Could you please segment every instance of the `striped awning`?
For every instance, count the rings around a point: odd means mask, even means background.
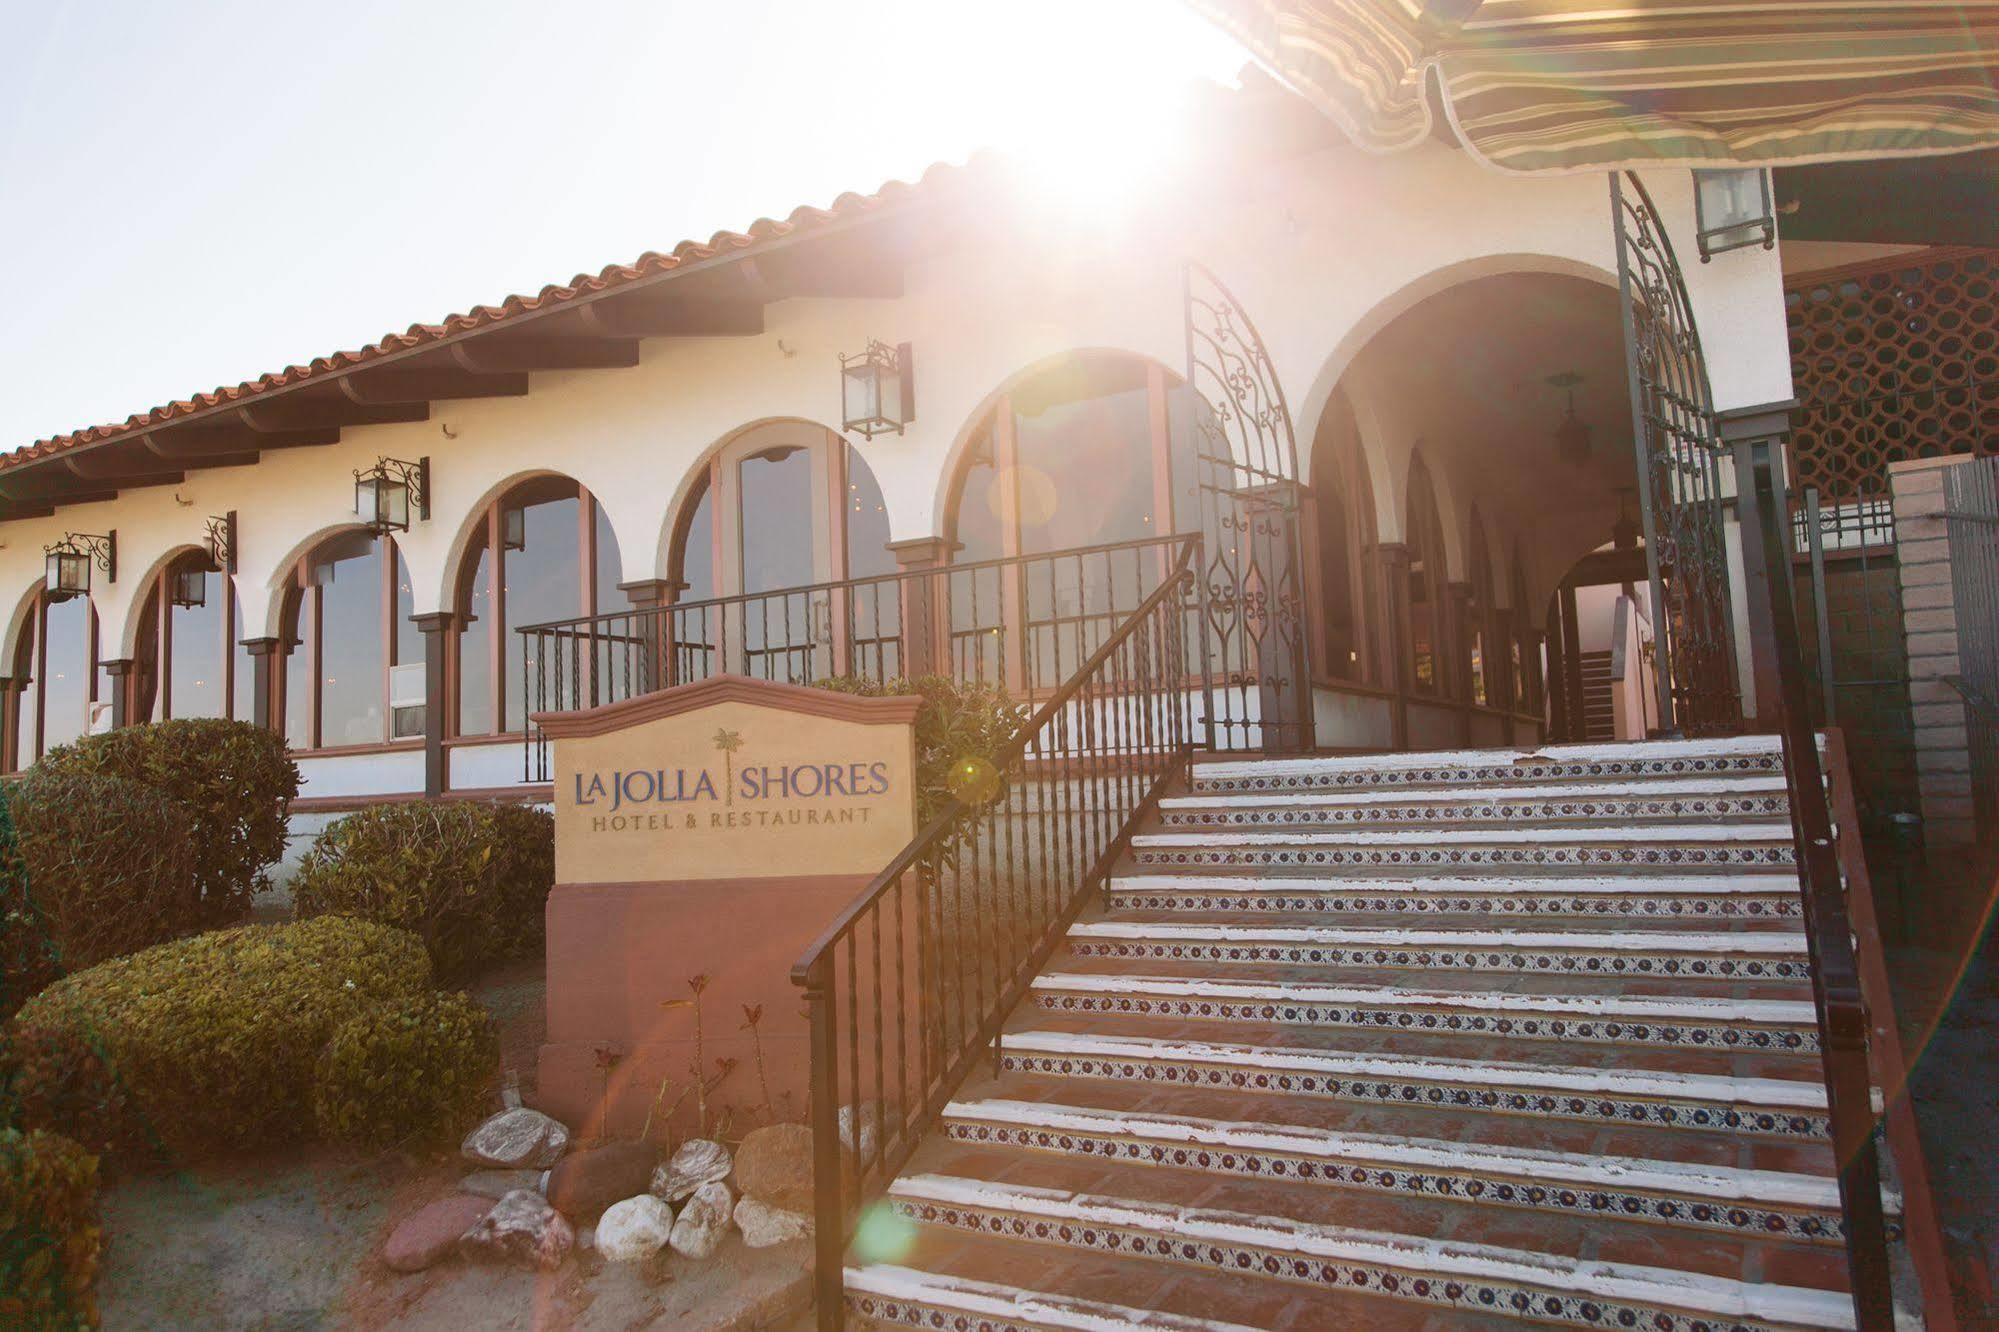
[[[1242,41],[1274,75],[1316,104],[1364,148],[1387,152],[1414,146],[1437,132],[1438,117],[1474,157],[1508,172],[1541,173],[1659,165],[1774,165],[1947,153],[1999,146],[1999,3],[1862,3],[1857,0],[1485,0],[1188,0]]]

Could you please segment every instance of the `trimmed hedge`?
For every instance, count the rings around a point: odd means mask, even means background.
[[[985,803],[1001,793],[1004,781],[994,762],[1031,716],[1030,708],[1011,699],[1002,688],[976,681],[957,681],[945,676],[929,675],[912,679],[896,678],[884,682],[856,676],[827,677],[814,682],[815,687],[852,695],[872,697],[917,694],[924,700],[916,716],[914,737],[918,794],[918,826],[925,825],[950,805]]]
[[[172,799],[138,783],[88,772],[44,771],[38,768],[4,786],[4,803],[15,833],[16,849],[0,879],[0,954],[7,972],[0,980],[0,1021],[13,1014],[27,998],[67,973],[180,936],[197,926],[199,914],[193,871],[195,862],[185,811]]]
[[[184,806],[196,859],[194,870],[201,922],[207,925],[233,924],[246,916],[253,896],[268,886],[267,869],[283,855],[288,804],[299,792],[299,774],[279,733],[247,723],[218,719],[185,719],[125,727],[49,750],[36,769],[49,775],[87,773],[121,778],[151,787]]]
[[[339,914],[377,921],[411,931],[422,939],[440,976],[459,979],[493,961],[535,953],[544,941],[544,906],[553,882],[553,820],[547,812],[527,807],[468,801],[378,805],[339,819],[323,830],[301,862],[290,888],[299,917]]]
[[[0,1327],[34,1329],[96,1327],[98,1316],[93,1291],[103,1239],[97,1206],[97,1160],[73,1141],[58,1134],[0,1129]]]
[[[6,1056],[15,1110],[23,1127],[59,1129],[94,1151],[122,1159],[176,1158],[289,1141],[311,1135],[311,1087],[319,1052],[340,1025],[379,1006],[406,1004],[430,992],[430,965],[420,941],[403,931],[360,920],[328,918],[283,925],[246,926],[165,944],[68,976],[28,1002],[8,1025]]]
[[[434,993],[349,1019],[334,1030],[317,1063],[313,1092],[313,1117],[322,1139],[373,1148],[456,1141],[481,1117],[498,1063],[497,1039],[488,1013],[463,993]]]

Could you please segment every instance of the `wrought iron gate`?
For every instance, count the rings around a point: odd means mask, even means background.
[[[1657,211],[1636,175],[1612,173],[1610,191],[1616,237],[1627,367],[1644,533],[1661,668],[1656,672],[1660,727],[1690,736],[1735,730],[1741,719],[1725,539],[1722,478],[1723,449],[1719,441],[1704,358],[1680,269]]]
[[[1238,301],[1209,269],[1191,262],[1185,268],[1187,378],[1195,393],[1194,466],[1206,560],[1200,588],[1213,677],[1205,711],[1211,748],[1301,751],[1312,746],[1312,703],[1307,656],[1299,516],[1300,500],[1295,436],[1284,395],[1263,343]]]

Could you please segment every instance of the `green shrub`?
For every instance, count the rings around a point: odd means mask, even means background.
[[[7,975],[0,983],[0,1021],[11,1015],[30,996],[64,974],[186,934],[199,923],[193,874],[194,858],[185,811],[171,799],[139,783],[87,772],[44,771],[38,768],[4,787],[4,803],[15,833],[18,858],[0,878],[0,955],[7,959]]]
[[[532,953],[543,939],[545,901],[553,882],[553,820],[545,811],[470,801],[379,805],[342,818],[323,830],[301,862],[290,888],[300,917],[334,913],[378,921],[411,931],[422,939],[440,976],[459,979],[492,961]]]
[[[313,1118],[322,1139],[373,1148],[455,1141],[479,1119],[494,1081],[499,1052],[491,1021],[483,1007],[463,993],[434,993],[352,1017],[335,1029],[318,1060],[313,1090]]]
[[[60,1129],[94,1151],[126,1159],[196,1156],[219,1150],[287,1141],[310,1133],[312,1078],[317,1056],[336,1027],[375,1006],[406,1002],[429,991],[430,966],[420,941],[407,933],[367,921],[328,918],[283,925],[246,926],[164,944],[69,975],[29,1001],[8,1025],[6,1055],[15,1110],[23,1127]]]
[[[244,918],[254,894],[268,886],[267,870],[283,853],[288,806],[299,790],[299,773],[278,733],[246,723],[216,719],[183,719],[121,728],[48,751],[37,767],[46,773],[95,773],[134,781],[153,788],[185,807],[189,838],[195,854],[195,876],[201,921],[208,926],[234,923]]]
[[[919,694],[923,701],[916,718],[914,733],[919,826],[925,825],[951,805],[991,800],[1003,790],[997,760],[1032,713],[1025,705],[1014,702],[1001,688],[978,681],[957,681],[944,676],[930,675],[911,679],[898,678],[883,682],[852,676],[829,677],[815,682],[816,687],[866,697]]]
[[[98,1161],[75,1142],[58,1134],[0,1129],[0,1327],[34,1329],[96,1327],[98,1318],[93,1291],[102,1241],[96,1198]]]

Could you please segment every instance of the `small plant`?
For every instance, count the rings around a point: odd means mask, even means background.
[[[875,680],[854,676],[827,677],[815,682],[815,687],[858,696],[873,697],[916,694],[923,699],[915,720],[917,819],[921,827],[946,810],[990,803],[1005,791],[1005,780],[997,760],[1018,736],[1031,711],[1013,700],[1001,688],[978,681],[960,681],[936,674],[910,679]]]

